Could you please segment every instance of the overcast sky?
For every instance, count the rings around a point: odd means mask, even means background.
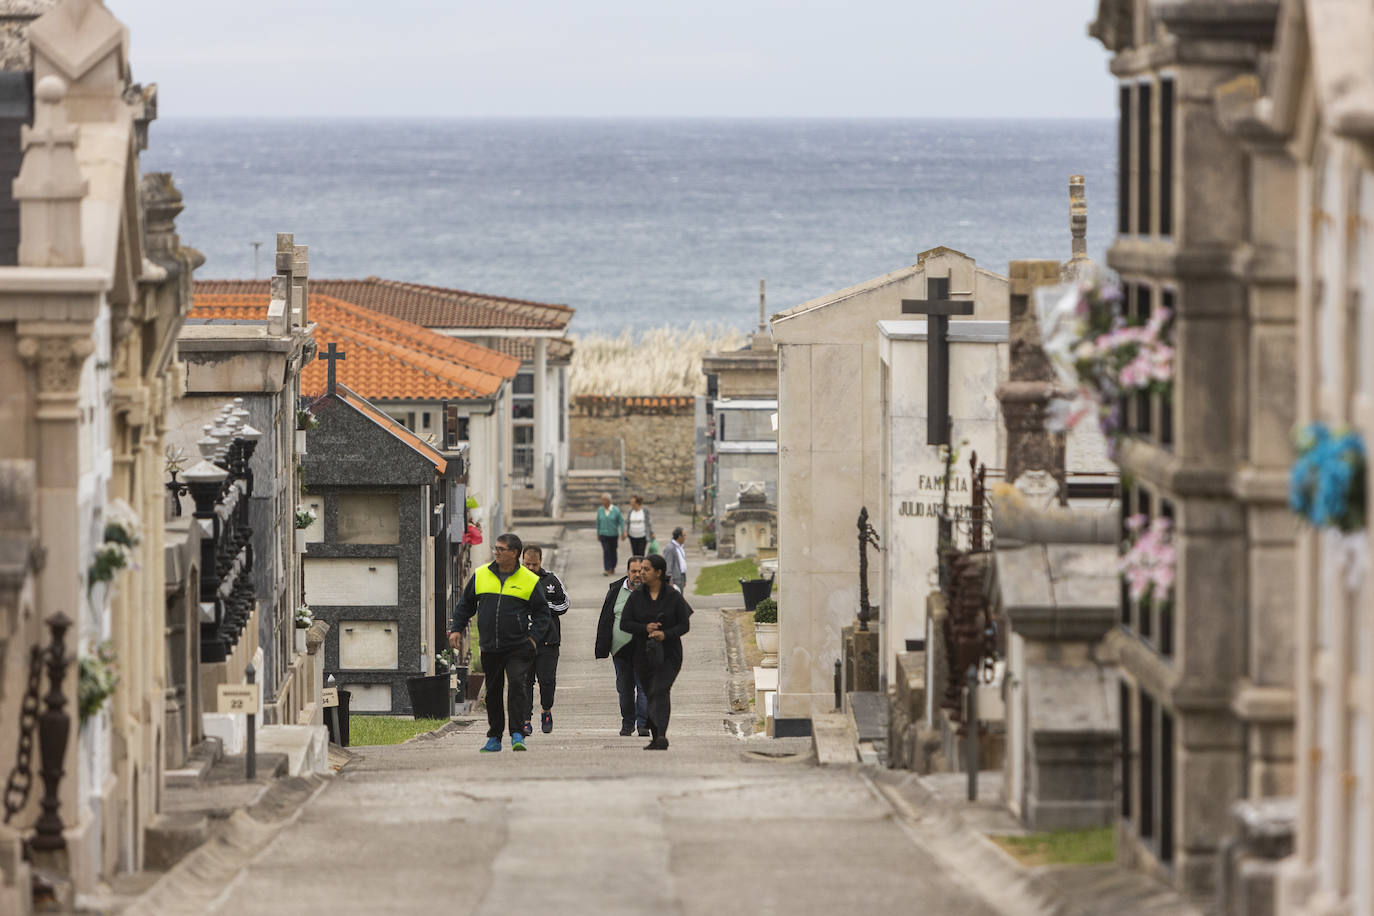
[[[130,27],[134,77],[159,84],[161,116],[348,116],[835,117],[1111,117],[1115,95],[1102,46],[1085,34],[1098,0],[686,0],[507,0],[495,3],[439,0],[232,0],[226,3],[107,0],[108,7]]]

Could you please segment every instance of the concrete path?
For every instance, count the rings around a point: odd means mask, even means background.
[[[818,768],[808,759],[809,741],[740,740],[728,735],[724,641],[715,602],[702,601],[685,642],[686,662],[674,691],[669,751],[644,752],[645,738],[621,738],[611,664],[591,658],[596,621],[608,581],[601,576],[599,547],[591,531],[575,530],[564,539],[562,561],[573,606],[565,619],[554,732],[531,737],[528,751],[479,755],[485,724],[392,748],[367,748],[225,889],[209,912],[269,914],[368,914],[433,912],[448,914],[819,914],[881,912],[984,916],[995,913],[964,880],[952,877],[856,768]]]

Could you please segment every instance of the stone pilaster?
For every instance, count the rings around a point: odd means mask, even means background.
[[[64,103],[69,88],[59,76],[50,75],[40,80],[35,88],[36,106],[34,127],[23,127],[21,137],[25,153],[20,172],[13,184],[13,196],[19,204],[20,216],[19,264],[30,267],[78,266],[84,263],[82,240],[81,202],[89,189],[75,158],[79,127],[68,124]]]
[[[1006,479],[1015,484],[1028,472],[1046,472],[1057,482],[1059,502],[1067,500],[1064,434],[1050,432],[1046,425],[1047,408],[1057,392],[1056,374],[1042,347],[1034,299],[1036,288],[1059,283],[1061,264],[1051,260],[1021,260],[1011,262],[1009,308],[1010,367],[1009,380],[997,388],[1007,432]]]

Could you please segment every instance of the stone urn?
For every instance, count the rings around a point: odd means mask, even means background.
[[[308,553],[308,543],[306,537],[306,529],[295,529],[295,553],[302,554]]]
[[[778,666],[778,660],[777,655],[779,646],[778,623],[758,623],[754,624],[757,647],[765,654],[760,664],[765,668],[774,668]]]
[[[297,430],[294,437],[295,441],[295,452],[300,455],[307,454],[307,430]]]

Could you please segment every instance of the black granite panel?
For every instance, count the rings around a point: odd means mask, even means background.
[[[398,603],[394,606],[310,606],[315,616],[332,624],[325,645],[325,675],[333,674],[340,683],[391,684],[393,715],[411,714],[406,678],[420,675],[421,637],[426,609],[424,602],[423,559],[429,529],[427,489],[435,485],[438,472],[430,461],[342,401],[326,398],[313,407],[319,425],[309,432],[304,464],[309,492],[323,497],[324,542],[310,544],[307,558],[394,558],[398,560]],[[339,493],[386,492],[398,495],[400,544],[337,544]],[[343,671],[339,670],[341,626],[343,620],[385,620],[397,622],[398,669]]]

